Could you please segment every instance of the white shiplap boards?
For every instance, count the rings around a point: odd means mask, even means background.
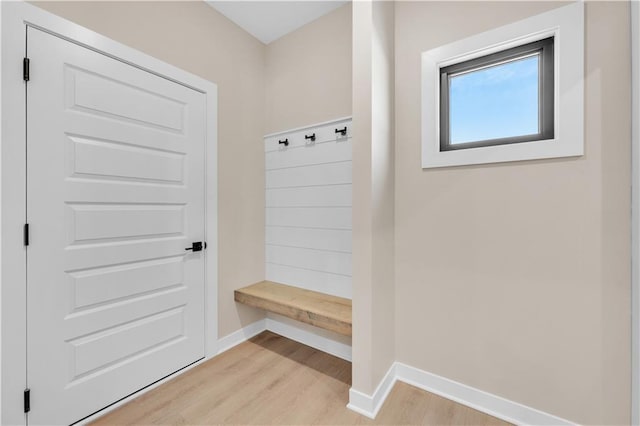
[[[351,119],[347,118],[271,135],[265,136],[266,200],[266,279],[351,299],[352,252],[352,148]],[[306,141],[305,136],[316,134],[315,142]],[[347,132],[344,136],[334,131],[347,127]],[[288,147],[277,142],[288,140]]]

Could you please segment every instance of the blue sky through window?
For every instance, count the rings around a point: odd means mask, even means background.
[[[539,133],[539,54],[529,57],[450,77],[449,99],[450,105],[450,143],[453,144],[533,134]]]

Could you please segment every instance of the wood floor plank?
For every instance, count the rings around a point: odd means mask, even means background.
[[[219,424],[274,425],[278,424],[315,425],[369,425],[373,424],[442,425],[448,424],[471,425],[505,425],[509,424],[488,415],[400,382],[396,383],[375,421],[360,415],[346,408],[351,380],[351,363],[270,332],[263,333],[192,369],[96,420],[92,425],[200,425]]]

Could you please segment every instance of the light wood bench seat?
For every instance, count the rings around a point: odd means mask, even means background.
[[[351,300],[291,286],[269,281],[263,281],[234,291],[235,301],[278,314],[309,324],[345,335],[352,336],[352,304]]]

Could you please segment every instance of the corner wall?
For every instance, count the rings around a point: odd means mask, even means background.
[[[219,245],[218,249],[219,273],[218,316],[219,338],[264,317],[264,313],[233,302],[233,290],[264,279],[264,150],[262,142],[264,127],[264,68],[265,46],[204,2],[84,2],[34,2],[39,7],[218,84],[218,167]]]
[[[390,1],[358,1],[353,3],[353,115],[354,131],[353,154],[353,372],[352,389],[370,397],[395,359],[395,313],[394,268],[395,264],[394,233],[394,145],[394,3]]]
[[[421,168],[420,87],[420,52],[560,6],[550,2],[396,2],[396,110],[396,158],[396,360],[581,424],[628,424],[630,420],[630,125],[630,35],[628,2],[586,2],[585,119],[586,153],[583,157],[425,170]]]

